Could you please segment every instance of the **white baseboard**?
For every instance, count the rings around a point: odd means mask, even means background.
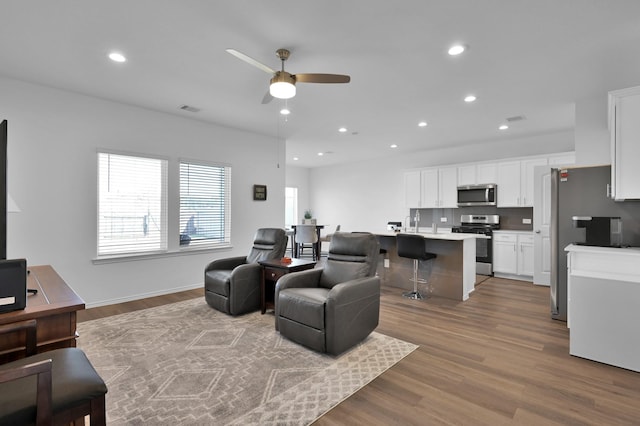
[[[503,273],[495,272],[494,270],[494,276],[499,278],[503,278],[516,280],[523,281],[533,282],[533,277],[531,276],[518,275],[512,274]]]
[[[197,283],[195,284],[152,292],[138,294],[120,298],[105,300],[86,304],[85,306],[87,309],[92,308],[127,302],[137,300],[158,296],[175,293],[183,291],[195,289],[199,288],[203,288],[204,284],[202,283]]]

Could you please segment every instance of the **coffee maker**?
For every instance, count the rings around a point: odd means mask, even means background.
[[[585,228],[585,242],[575,242],[580,245],[611,247],[620,247],[622,243],[622,221],[620,217],[603,217],[581,216],[572,217],[574,228]]]

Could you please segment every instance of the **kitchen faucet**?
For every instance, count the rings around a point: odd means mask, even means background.
[[[410,225],[411,217],[409,214],[408,216],[406,216],[403,222],[403,226],[404,230],[403,232],[407,232],[408,228],[407,223],[406,223],[408,218],[409,219],[409,223]]]
[[[416,213],[414,218],[415,228],[415,233],[418,233],[420,217],[420,214],[418,209],[416,209]]]

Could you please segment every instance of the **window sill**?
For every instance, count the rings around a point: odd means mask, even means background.
[[[210,252],[225,251],[232,249],[233,245],[218,245],[216,246],[199,246],[182,247],[177,250],[157,252],[124,254],[101,256],[92,259],[92,263],[96,265],[136,261],[156,259],[181,256],[186,256],[206,253]]]

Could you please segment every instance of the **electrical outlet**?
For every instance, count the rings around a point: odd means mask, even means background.
[[[445,223],[447,222],[447,217],[441,217],[440,220],[440,222]]]
[[[522,221],[523,224],[531,224],[532,222],[533,221],[529,218],[523,218]]]
[[[388,259],[384,259],[384,268],[389,268],[390,266],[390,260]]]

